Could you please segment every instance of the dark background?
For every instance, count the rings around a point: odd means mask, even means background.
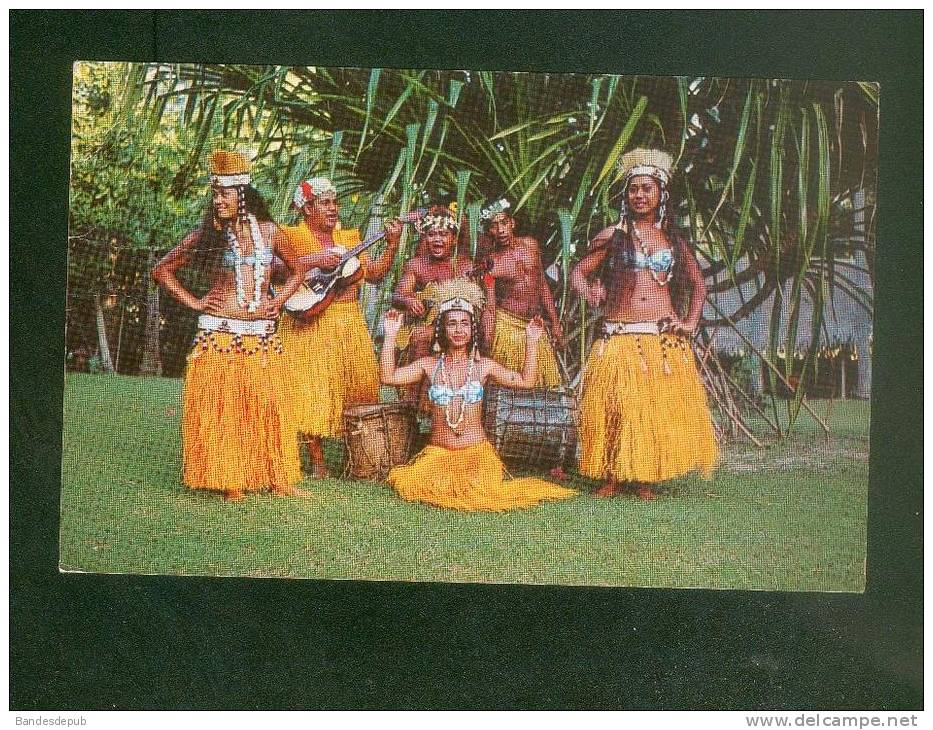
[[[922,12],[411,12],[11,12],[11,218],[10,709],[363,708],[846,709],[904,710],[922,708]],[[187,578],[58,574],[58,549],[71,63],[77,59],[312,64],[847,79],[881,81],[881,171],[878,214],[867,582],[865,595]]]

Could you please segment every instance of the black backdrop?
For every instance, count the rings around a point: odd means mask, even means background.
[[[915,709],[922,707],[922,58],[921,12],[572,13],[568,12],[71,12],[11,11],[11,284],[10,709],[306,708]],[[878,80],[882,85],[874,378],[867,590],[864,595],[186,578],[58,574],[57,570],[71,63],[77,59],[240,62],[744,76]]]

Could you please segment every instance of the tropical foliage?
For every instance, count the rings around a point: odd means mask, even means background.
[[[767,301],[774,302],[768,352],[794,351],[799,338],[818,341],[824,304],[837,286],[870,311],[872,295],[853,282],[853,249],[860,249],[871,270],[878,124],[878,88],[865,83],[634,76],[222,65],[112,65],[83,67],[85,73],[106,76],[85,99],[88,118],[75,121],[76,144],[85,155],[75,155],[73,228],[87,226],[118,232],[132,249],[173,244],[163,233],[192,225],[205,198],[204,157],[213,146],[249,147],[255,155],[256,177],[280,219],[287,219],[289,194],[298,180],[311,174],[331,175],[344,195],[344,223],[364,227],[381,217],[442,197],[457,201],[469,224],[460,244],[476,249],[480,206],[505,195],[512,201],[521,229],[542,241],[546,265],[555,264],[555,285],[566,330],[577,339],[564,364],[573,376],[585,355],[592,318],[567,291],[567,272],[597,230],[616,219],[620,199],[614,162],[632,146],[662,146],[678,158],[673,216],[692,233],[714,293],[753,283],[754,292],[732,311],[720,312],[714,324],[732,326]],[[367,292],[368,313],[374,325],[393,280],[382,289]],[[814,303],[809,333],[797,332],[803,296]]]

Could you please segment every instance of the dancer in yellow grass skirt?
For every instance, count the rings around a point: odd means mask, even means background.
[[[662,151],[637,149],[623,156],[620,162],[625,204],[619,224],[602,230],[572,274],[572,285],[593,307],[605,305],[602,338],[596,342],[585,366],[582,383],[580,431],[581,447],[580,469],[583,474],[606,481],[594,494],[605,498],[632,490],[646,500],[655,499],[654,484],[697,470],[709,477],[719,454],[704,390],[698,374],[690,342],[698,325],[706,295],[705,280],[690,246],[669,224],[666,213],[672,158]],[[588,278],[603,268],[602,281],[589,282]]]
[[[327,476],[321,438],[337,436],[342,430],[342,412],[346,406],[379,402],[379,378],[373,345],[359,302],[359,283],[341,289],[332,304],[306,325],[288,317],[282,317],[280,333],[290,360],[288,371],[290,384],[288,389],[302,441],[308,446],[314,476]],[[304,218],[299,225],[285,228],[288,251],[303,265],[309,268],[333,269],[346,251],[360,243],[358,231],[338,229],[337,190],[326,177],[302,181],[294,193],[293,202]],[[361,257],[365,280],[374,283],[381,281],[390,267],[398,249],[402,225],[397,219],[386,225],[386,248],[379,260],[371,261],[365,252]]]
[[[188,487],[219,492],[232,501],[265,488],[283,496],[300,493],[293,487],[300,479],[300,465],[291,412],[286,403],[282,345],[275,332],[279,308],[300,284],[303,272],[300,265],[282,246],[284,240],[258,193],[250,186],[249,161],[239,154],[218,150],[211,155],[212,205],[201,224],[155,266],[152,276],[174,297],[199,313],[197,339],[189,356],[183,395],[183,480]],[[213,280],[207,295],[199,299],[185,289],[175,274],[184,265],[201,267]],[[273,255],[281,256],[290,275],[276,298],[268,295]]]
[[[582,473],[598,478],[613,478],[618,481],[647,485],[678,477],[694,469],[709,477],[716,462],[718,449],[712,429],[704,388],[698,376],[690,343],[683,336],[650,332],[650,323],[639,332],[630,325],[628,334],[620,330],[626,326],[607,322],[604,327],[617,329],[595,343],[584,376],[579,430],[583,446],[580,467]]]
[[[468,511],[501,511],[532,506],[546,500],[560,500],[574,496],[577,492],[537,478],[505,479],[504,466],[483,432],[481,417],[484,383],[490,381],[511,387],[534,387],[536,376],[537,346],[544,329],[537,320],[526,327],[526,359],[521,373],[511,371],[491,359],[480,356],[476,347],[477,317],[483,297],[478,286],[468,281],[455,279],[438,286],[440,303],[434,331],[434,348],[438,354],[421,358],[411,364],[397,369],[393,355],[396,335],[402,324],[402,313],[391,309],[384,318],[385,339],[379,369],[384,383],[399,386],[416,384],[425,379],[431,383],[427,393],[431,404],[432,426],[429,445],[408,464],[390,470],[388,482],[403,500],[421,502],[440,507]]]

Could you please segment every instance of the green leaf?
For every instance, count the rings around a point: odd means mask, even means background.
[[[382,71],[379,67],[371,70],[370,75],[366,98],[366,114],[355,159],[358,160],[363,148],[370,122],[378,86],[379,79]]]
[[[607,175],[609,171],[613,169],[622,153],[629,141],[640,119],[643,114],[648,102],[648,96],[641,96],[638,101],[610,152],[597,179],[596,184],[599,185]]]

